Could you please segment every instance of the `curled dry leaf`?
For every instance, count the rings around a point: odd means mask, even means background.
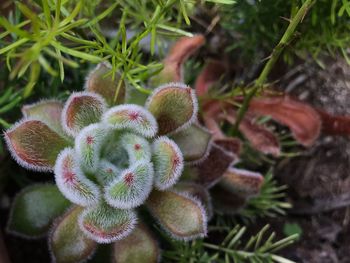
[[[318,112],[310,106],[286,95],[284,96],[280,96],[252,99],[249,106],[249,113],[259,116],[271,116],[275,120],[289,127],[297,141],[306,146],[312,145],[318,137],[321,129],[321,121]]]
[[[350,116],[332,115],[322,110],[317,110],[321,118],[322,122],[322,131],[327,134],[332,135],[350,135]]]
[[[226,69],[225,65],[222,62],[218,61],[209,61],[203,69],[199,75],[196,80],[195,87],[196,92],[198,96],[205,96],[208,92],[211,85],[218,81],[225,71]]]
[[[168,55],[164,61],[164,67],[162,71],[156,77],[152,79],[153,85],[158,85],[163,84],[169,82],[176,82],[183,81],[183,73],[182,67],[187,58],[191,55],[206,42],[202,35],[197,35],[192,37],[183,37],[177,41],[171,49]]]
[[[266,128],[264,126],[254,123],[253,119],[248,116],[244,116],[246,117],[240,122],[239,129],[246,138],[251,144],[253,148],[265,154],[271,154],[275,156],[279,156],[280,152],[280,147],[279,142],[276,136]],[[221,114],[220,117],[226,120],[233,125],[236,123],[236,113],[233,111],[229,111],[228,114]]]

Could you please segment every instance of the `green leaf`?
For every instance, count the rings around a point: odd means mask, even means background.
[[[61,125],[61,113],[63,108],[63,104],[61,102],[53,100],[44,100],[37,103],[32,104],[28,105],[24,105],[22,108],[22,112],[25,118],[31,118],[40,120],[46,124],[55,131],[64,136],[65,134]]]
[[[114,105],[123,103],[125,99],[126,91],[126,85],[125,81],[121,79],[121,75],[117,72],[113,73],[111,65],[106,62],[97,65],[95,69],[89,74],[86,81],[85,88],[87,91],[94,92],[101,95],[106,101],[108,105],[112,106]],[[114,100],[115,96],[117,98]]]
[[[153,191],[148,199],[146,204],[151,213],[158,221],[164,230],[170,234],[173,238],[181,240],[191,240],[196,238],[203,237],[207,234],[207,215],[201,203],[191,197],[184,194],[170,191]]]
[[[133,208],[139,206],[144,203],[148,196],[152,188],[153,182],[153,168],[151,163],[144,161],[134,162],[128,169],[122,171],[119,177],[115,178],[111,183],[106,186],[105,191],[105,198],[108,204],[116,208],[124,209],[128,209]]]
[[[94,252],[96,248],[96,242],[87,237],[81,230],[78,223],[78,217],[82,214],[83,208],[81,207],[76,206],[69,211],[61,218],[57,221],[53,229],[49,238],[49,245],[51,249],[53,262],[66,263],[72,263],[81,262],[87,260]]]
[[[124,238],[130,234],[134,228],[136,223],[136,215],[133,210],[121,209],[115,209],[104,203],[101,203],[99,206],[91,207],[85,210],[79,219],[80,227],[88,237],[94,240],[99,243],[111,243]]]
[[[176,183],[180,177],[182,173],[184,165],[183,157],[179,148],[176,143],[165,136],[156,139],[153,143],[153,156],[152,160],[154,165],[155,174],[155,178],[154,183],[157,189],[162,190],[168,189]]]
[[[179,147],[184,157],[184,161],[198,161],[206,157],[209,151],[210,147],[210,142],[212,137],[211,133],[202,127],[197,124],[193,124],[188,128],[181,131],[169,137],[174,140]]]
[[[112,257],[117,263],[138,263],[140,262],[155,263],[159,262],[160,254],[160,250],[157,241],[147,227],[143,224],[139,224],[133,231],[130,235],[123,239],[124,240],[117,241],[113,244],[113,248]]]
[[[38,171],[51,171],[55,165],[56,159],[61,150],[71,145],[66,139],[62,137],[43,122],[38,120],[23,120],[10,129],[5,132],[5,139],[13,157],[19,164],[28,169],[32,169]]]
[[[106,109],[105,101],[102,97],[94,93],[90,92],[78,92],[71,95],[66,102],[62,114],[62,123],[63,127],[68,134],[75,136],[85,127],[91,124],[99,122],[102,115]]]
[[[70,202],[63,196],[55,185],[44,184],[42,185],[35,185],[27,187],[17,195],[12,206],[10,218],[8,222],[7,229],[11,232],[20,235],[31,237],[39,237],[45,234],[49,229],[53,220],[57,217],[64,213],[70,204]]]
[[[159,135],[164,135],[172,132],[176,132],[185,129],[195,121],[197,117],[198,107],[198,103],[194,91],[189,87],[180,83],[170,83],[156,89],[151,95],[146,103],[146,108],[151,112],[158,122],[159,128]]]
[[[102,58],[83,52],[68,48],[62,45],[57,42],[51,42],[52,47],[53,46],[64,53],[71,55],[75,57],[80,58],[93,63],[98,63],[102,61]]]

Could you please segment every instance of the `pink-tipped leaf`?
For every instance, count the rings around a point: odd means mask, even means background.
[[[110,109],[105,113],[103,117],[103,121],[110,127],[116,129],[123,129],[132,130],[132,131],[148,138],[153,137],[157,134],[158,126],[156,121],[152,114],[142,107],[137,105],[131,104],[123,104],[125,105],[116,106]]]
[[[96,171],[98,167],[100,159],[102,148],[104,144],[108,138],[110,133],[109,129],[100,123],[92,124],[82,129],[78,136],[75,139],[75,150],[78,158],[84,170],[92,173]]]
[[[111,207],[104,203],[100,203],[100,205],[86,209],[84,211],[79,218],[79,223],[80,227],[87,236],[93,240],[99,243],[111,243],[115,241],[120,240],[124,238],[130,234],[134,228],[136,223],[136,214],[132,210],[122,209],[118,209]]]
[[[56,183],[58,187],[62,193],[67,199],[76,204],[83,206],[87,206],[96,205],[99,201],[101,195],[98,186],[86,177],[80,167],[80,164],[75,151],[71,148],[67,148],[61,152],[57,160],[55,167],[55,177]]]
[[[57,157],[61,150],[70,145],[68,141],[53,130],[49,126],[43,122],[38,120],[24,120],[14,125],[11,129],[10,129],[5,132],[5,139],[8,147],[13,157],[19,164],[28,169],[31,169],[37,171],[52,171],[56,161]]]
[[[182,173],[184,165],[184,162],[182,154],[179,148],[173,140],[171,140],[165,136],[162,136],[155,140],[153,144],[153,156],[152,160],[154,165],[155,174],[154,179],[156,188],[160,190],[164,190],[174,185],[178,180]]]
[[[107,202],[110,206],[123,209],[127,209],[136,207],[144,203],[150,192],[152,188],[154,171],[151,163],[139,161],[135,163],[129,168],[122,171],[119,177],[112,181],[106,186],[105,191],[105,198]]]

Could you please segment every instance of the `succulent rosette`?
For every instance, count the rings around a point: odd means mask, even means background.
[[[112,262],[157,262],[160,258],[160,248],[148,224],[151,215],[171,238],[185,241],[206,236],[207,230],[207,221],[212,215],[212,200],[216,211],[226,213],[234,213],[243,206],[248,198],[259,193],[263,180],[262,175],[233,167],[237,162],[241,144],[237,138],[228,138],[222,135],[216,119],[212,118],[204,104],[206,98],[204,92],[210,84],[216,81],[220,66],[210,71],[204,69],[198,78],[194,89],[184,84],[184,74],[183,65],[187,58],[206,42],[202,35],[180,38],[163,61],[164,69],[150,80],[150,87],[156,87],[146,99],[143,93],[133,93],[117,72],[113,77],[108,63],[101,63],[88,75],[84,91],[72,94],[65,103],[54,100],[45,100],[22,108],[24,118],[5,133],[5,140],[15,160],[24,167],[35,171],[54,172],[56,184],[33,185],[24,189],[14,200],[7,230],[18,235],[34,238],[43,236],[49,230],[49,244],[54,262],[72,263],[85,261],[93,254],[98,243],[112,243]],[[195,91],[200,97],[203,113],[198,122],[198,103]],[[209,128],[210,132],[199,124],[201,120]]]
[[[8,226],[9,230],[18,234],[31,237],[43,236],[55,218],[64,213],[51,227],[49,242],[54,260],[58,262],[78,262],[86,259],[92,254],[97,243],[114,243],[114,257],[117,262],[156,262],[159,258],[159,247],[140,216],[145,209],[154,217],[161,227],[175,239],[188,240],[205,236],[207,231],[207,218],[210,213],[210,205],[207,190],[198,184],[178,182],[186,164],[198,162],[206,157],[210,144],[211,134],[197,123],[197,99],[193,89],[181,83],[168,83],[154,90],[143,106],[134,104],[121,104],[126,96],[125,82],[120,85],[118,74],[113,79],[110,75],[106,77],[109,67],[106,63],[102,63],[91,72],[86,81],[85,91],[72,94],[64,104],[54,100],[43,101],[23,107],[24,118],[5,133],[6,142],[14,158],[23,167],[37,171],[54,172],[56,186],[51,184],[30,186],[21,192],[15,200]]]

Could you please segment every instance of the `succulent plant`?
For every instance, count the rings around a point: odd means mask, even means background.
[[[158,86],[146,100],[142,93],[132,94],[126,82],[121,80],[119,73],[111,77],[108,63],[100,63],[87,77],[85,91],[73,93],[64,104],[55,100],[45,100],[22,108],[24,118],[5,133],[6,142],[15,160],[24,167],[35,171],[54,172],[56,185],[52,184],[33,185],[26,188],[15,198],[8,224],[8,231],[27,237],[41,237],[50,229],[49,243],[54,261],[67,263],[84,261],[92,255],[98,243],[112,243],[113,250],[112,257],[114,262],[159,262],[160,252],[157,242],[146,223],[149,222],[149,213],[155,219],[164,231],[174,238],[184,241],[206,236],[207,230],[207,221],[212,215],[212,200],[216,210],[234,214],[252,196],[258,194],[263,181],[262,174],[235,168],[241,146],[240,139],[225,136],[217,122],[223,119],[233,124],[235,113],[230,105],[206,98],[209,85],[217,80],[223,68],[220,64],[210,68],[206,67],[198,77],[195,90],[184,84],[183,64],[188,57],[205,43],[202,35],[192,37],[185,37],[176,42],[165,59],[163,70],[149,81],[152,87]],[[254,138],[271,138],[267,153],[277,153],[279,145],[274,143],[275,138],[266,128],[243,122],[243,133],[254,143]],[[197,121],[198,105],[196,93],[200,96],[203,115]],[[283,122],[283,110],[288,110],[290,105],[281,102],[280,112],[276,112]],[[256,115],[270,113],[259,111],[259,106],[266,101],[255,100],[257,110]],[[294,126],[300,138],[304,130]],[[210,131],[200,125],[201,119]],[[230,114],[222,115],[223,108]],[[256,141],[254,146],[259,146],[260,141]],[[260,109],[268,108],[263,105]]]
[[[198,184],[178,182],[186,164],[197,162],[205,158],[210,147],[211,134],[197,123],[197,100],[194,90],[184,84],[172,82],[156,88],[148,98],[144,106],[133,104],[120,104],[126,96],[125,82],[120,85],[117,73],[114,79],[106,74],[109,70],[109,64],[103,63],[90,73],[86,82],[85,91],[73,93],[64,104],[54,100],[46,100],[23,107],[24,118],[5,132],[5,139],[14,159],[22,166],[35,171],[54,172],[56,185],[49,184],[29,186],[16,197],[8,225],[9,230],[20,235],[31,237],[41,237],[49,228],[54,219],[63,213],[65,214],[55,221],[49,235],[49,243],[53,258],[58,262],[78,262],[86,259],[92,254],[97,243],[114,243],[114,258],[118,262],[156,262],[159,258],[159,248],[148,228],[142,220],[145,209],[154,217],[161,227],[175,239],[188,240],[205,236],[207,232],[207,219],[210,206],[207,190]],[[116,100],[113,99],[119,84],[119,93]]]

